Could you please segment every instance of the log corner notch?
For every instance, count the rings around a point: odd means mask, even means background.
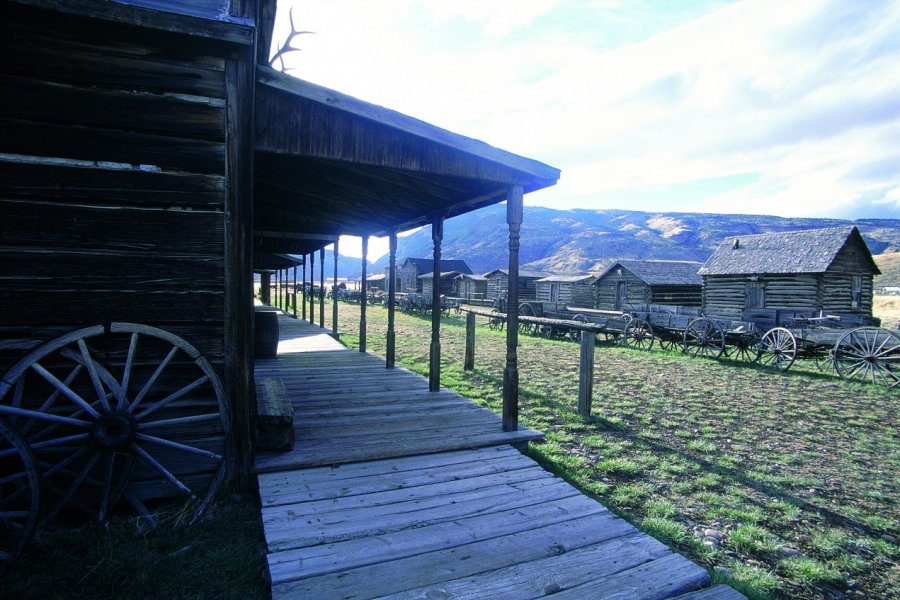
[[[509,254],[507,300],[507,349],[506,364],[503,375],[502,431],[507,432],[518,430],[518,378],[517,354],[518,338],[518,290],[520,229],[523,218],[523,187],[515,184],[509,188],[507,199],[507,222],[509,229]]]
[[[436,213],[432,218],[433,262],[432,297],[432,323],[429,370],[429,391],[434,392],[440,391],[440,361],[441,357],[440,334],[441,302],[440,286],[441,262],[441,247],[443,235],[443,226],[444,214]]]

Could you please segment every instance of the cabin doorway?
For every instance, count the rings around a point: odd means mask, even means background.
[[[760,309],[765,308],[765,282],[751,281],[746,284],[746,308],[751,309]]]
[[[559,283],[551,283],[550,288],[550,303],[559,303]]]
[[[618,281],[616,284],[616,289],[614,309],[621,310],[627,294],[627,281]]]

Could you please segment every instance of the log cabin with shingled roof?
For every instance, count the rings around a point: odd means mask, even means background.
[[[402,261],[397,269],[398,273],[398,291],[406,293],[423,293],[423,282],[420,277],[427,274],[434,274],[434,259],[426,258],[414,258],[410,257]],[[454,272],[464,274],[472,274],[472,270],[464,260],[457,259],[441,260],[441,268],[443,272]]]
[[[536,293],[536,300],[543,303],[546,309],[548,304],[561,308],[566,306],[592,308],[594,300],[593,285],[597,276],[586,274],[578,275],[552,275],[535,281]]]
[[[56,465],[44,477],[63,477],[46,490],[73,489],[79,503],[104,521],[115,489],[148,521],[160,497],[188,500],[195,520],[225,478],[244,491],[259,486],[273,598],[384,595],[427,588],[456,589],[472,575],[538,595],[559,592],[594,594],[626,589],[636,577],[658,597],[672,597],[709,585],[709,574],[547,473],[512,447],[543,436],[518,425],[518,316],[508,314],[501,417],[440,387],[440,310],[433,310],[428,380],[395,368],[394,277],[390,275],[386,359],[366,352],[365,302],[360,306],[359,353],[343,347],[324,331],[324,298],[311,297],[297,312],[277,311],[277,354],[257,359],[252,271],[271,272],[289,289],[300,266],[303,281],[322,287],[325,280],[325,246],[334,244],[334,279],[339,235],[362,236],[364,257],[369,235],[389,236],[394,276],[397,233],[431,224],[434,274],[440,275],[444,220],[505,200],[509,240],[509,302],[516,304],[523,195],[556,184],[558,169],[280,72],[267,66],[276,6],[272,0],[9,0],[0,4],[5,60],[0,67],[0,271],[5,309],[0,317],[0,411],[26,423],[39,458]],[[293,423],[282,453],[257,447],[257,411],[272,408],[270,424]],[[477,485],[469,503],[452,501],[462,485]],[[334,512],[324,521],[313,514],[326,503]],[[577,561],[589,553],[596,567],[586,571]],[[574,538],[582,543],[577,552],[561,552]],[[423,514],[404,507],[424,498]],[[60,438],[41,437],[50,426]],[[350,535],[341,522],[359,524]],[[725,587],[715,597],[736,597]]]
[[[496,269],[485,274],[487,295],[488,299],[507,298],[509,287],[509,271],[506,269]],[[548,274],[537,271],[525,270],[519,270],[518,300],[536,300],[537,291],[536,288],[536,282],[541,279],[546,278]]]
[[[630,307],[651,304],[697,307],[701,305],[702,278],[697,274],[702,263],[689,261],[643,260],[621,259],[610,264],[599,275],[594,283],[595,307],[606,310],[626,310]]]
[[[853,226],[729,237],[725,239],[699,271],[703,279],[703,310],[705,314],[755,321],[777,324],[790,323],[794,314],[815,316],[819,313],[843,317],[846,323],[872,324],[873,278],[880,272],[859,230]]]

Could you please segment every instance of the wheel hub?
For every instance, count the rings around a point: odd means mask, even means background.
[[[132,442],[137,430],[137,422],[131,414],[123,411],[114,411],[100,415],[94,423],[92,430],[92,437],[99,448],[106,450],[114,450],[126,447]]]

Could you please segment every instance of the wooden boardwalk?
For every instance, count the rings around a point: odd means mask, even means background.
[[[297,443],[294,452],[259,456],[259,482],[273,598],[529,598],[546,596],[580,598],[661,598],[734,599],[743,597],[725,586],[710,587],[707,572],[636,529],[508,445],[541,436],[525,429],[502,440],[499,417],[448,391],[429,393],[425,379],[402,370],[388,371],[380,358],[347,350],[314,326],[281,317],[282,335],[278,359],[258,362],[257,377],[282,377],[295,405]]]

